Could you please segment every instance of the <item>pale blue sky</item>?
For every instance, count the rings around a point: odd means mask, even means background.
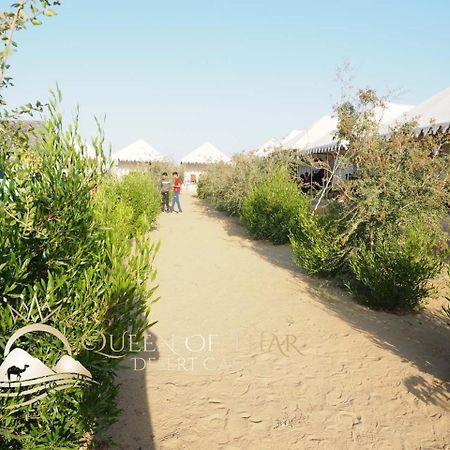
[[[346,60],[354,67],[357,85],[370,85],[384,93],[391,89],[403,91],[394,101],[415,104],[450,85],[450,60],[447,47],[450,40],[450,4],[449,0],[331,1],[251,1],[235,0],[149,1],[63,0],[57,17],[46,20],[44,26],[18,33],[19,52],[11,59],[16,86],[7,95],[13,104],[46,98],[48,89],[58,82],[63,92],[66,114],[77,104],[81,107],[83,132],[87,135],[95,131],[93,116],[106,115],[105,132],[115,151],[139,138],[147,140],[165,155],[177,158],[208,140],[229,154],[245,149],[257,147],[272,136],[280,137],[292,130],[306,127],[323,114],[331,112],[333,102],[338,99],[339,87],[336,81],[336,68]]]

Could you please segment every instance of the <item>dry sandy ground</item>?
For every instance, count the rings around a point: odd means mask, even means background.
[[[356,304],[340,291],[304,275],[292,264],[289,247],[250,241],[239,224],[185,194],[183,198],[185,214],[161,215],[154,238],[163,242],[156,262],[162,300],[153,306],[152,317],[158,321],[148,339],[146,351],[127,363],[130,369],[122,372],[121,406],[125,412],[112,433],[122,450],[225,449],[285,450],[294,449],[450,449],[450,383],[450,330],[438,308],[432,307],[417,315],[397,316],[369,310]]]

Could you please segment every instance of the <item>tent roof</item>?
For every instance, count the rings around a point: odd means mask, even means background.
[[[430,128],[434,129],[441,125],[446,126],[450,125],[450,86],[444,90],[440,92],[416,106],[412,108],[400,117],[396,117],[395,120],[391,121],[389,125],[392,125],[399,121],[405,122],[413,120],[417,120],[420,130],[430,129]]]
[[[310,147],[312,143],[313,143],[319,139],[323,136],[328,134],[332,132],[336,129],[337,123],[337,118],[328,115],[323,116],[304,131],[295,139],[291,140],[288,145],[288,148],[299,149],[304,149]]]
[[[199,164],[203,164],[219,162],[229,162],[230,158],[221,151],[219,149],[209,142],[205,142],[205,143],[198,147],[196,149],[189,153],[180,160],[180,164],[194,163]]]
[[[146,162],[159,161],[163,159],[163,156],[147,142],[141,139],[140,139],[125,147],[117,152],[112,154],[112,159],[116,161],[142,162]]]
[[[300,136],[303,132],[305,130],[292,130],[288,135],[284,137],[281,141],[282,146],[288,149],[291,142],[295,142]]]
[[[275,148],[280,147],[282,145],[280,140],[276,138],[273,137],[264,143],[255,153],[255,155],[264,157],[265,156],[269,155]]]
[[[395,120],[396,120],[406,114],[415,107],[415,105],[401,104],[386,102],[385,104],[385,108],[375,108],[375,116],[376,118],[382,126],[390,123]]]
[[[293,130],[287,134],[284,138],[279,139],[275,138],[271,138],[260,147],[255,153],[256,156],[260,156],[264,157],[270,154],[277,148],[289,148],[288,143],[298,138],[303,132],[303,130]]]
[[[336,118],[335,126],[311,142],[307,148],[309,153],[322,153],[334,150],[338,147],[338,142],[335,138],[337,130],[337,118]],[[382,126],[387,124],[411,110],[415,106],[410,105],[391,103],[387,103],[385,108],[377,108],[375,111],[376,118]]]

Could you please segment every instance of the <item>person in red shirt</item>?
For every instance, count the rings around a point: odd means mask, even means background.
[[[170,211],[173,213],[174,209],[176,203],[178,209],[177,213],[182,213],[182,210],[179,197],[181,189],[182,180],[179,176],[177,171],[176,173],[176,171],[172,173],[174,181],[173,188],[173,195],[172,200],[171,207]]]

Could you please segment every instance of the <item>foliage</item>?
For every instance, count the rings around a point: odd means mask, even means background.
[[[224,211],[233,216],[239,216],[241,211],[243,202],[258,176],[257,172],[258,168],[257,161],[250,156],[237,155],[231,164],[221,162],[210,166],[206,172],[201,177],[198,184],[198,196]]]
[[[95,208],[98,222],[102,223],[102,226],[111,230],[112,236],[116,237],[120,240],[130,238],[134,235],[134,230],[132,218],[133,216],[133,208],[120,199],[117,186],[118,182],[117,178],[111,177],[105,177],[101,182],[95,197]]]
[[[353,104],[345,102],[336,108],[339,117],[338,136],[346,145],[339,155],[340,165],[354,167],[354,176],[349,180],[342,180],[335,175],[336,200],[340,205],[343,219],[348,225],[346,232],[348,241],[363,242],[370,246],[375,240],[377,231],[388,227],[396,228],[415,221],[419,215],[436,228],[440,228],[440,222],[447,213],[446,206],[450,201],[450,156],[438,150],[449,140],[447,135],[425,135],[417,137],[415,131],[416,123],[412,122],[395,126],[390,129],[388,135],[381,135],[379,122],[387,105],[371,89],[359,91],[357,101]]]
[[[161,209],[161,199],[160,194],[154,182],[147,174],[141,173],[131,173],[119,179],[112,177],[104,179],[100,185],[96,197],[96,203],[100,218],[104,220],[104,225],[112,228],[115,233],[121,239],[134,236],[137,234],[148,231],[155,220]]]
[[[372,307],[390,310],[410,310],[416,308],[431,292],[430,280],[438,274],[442,266],[441,261],[432,255],[436,244],[436,235],[429,229],[418,222],[413,225],[409,225],[406,230],[391,230],[383,234],[378,234],[372,247],[369,247],[364,243],[353,252],[350,258],[350,268],[354,278],[350,283],[351,289],[360,301]]]
[[[56,0],[20,0],[16,3],[13,3],[9,10],[0,11],[0,35],[2,38],[3,48],[0,52],[0,91],[5,87],[12,86],[12,78],[5,76],[6,69],[9,69],[8,58],[17,46],[17,44],[14,40],[14,32],[25,29],[28,24],[35,26],[42,25],[42,18],[55,16],[56,12],[54,8],[62,3]],[[5,106],[4,98],[0,94],[0,105]],[[33,110],[31,103],[23,109],[28,110]],[[42,104],[38,102],[38,110]]]
[[[231,163],[221,163],[211,164],[199,180],[197,193],[199,197],[232,216],[240,216],[243,204],[246,198],[253,187],[264,179],[266,175],[277,169],[281,166],[290,167],[291,159],[287,153],[283,155],[277,154],[269,158],[261,158],[254,155],[241,153],[234,156]]]
[[[416,122],[403,123],[384,130],[380,129],[380,121],[388,104],[371,89],[359,90],[355,98],[337,105],[338,126],[336,138],[341,144],[336,160],[328,164],[322,161],[320,165],[334,180],[325,186],[319,196],[318,204],[329,193],[325,209],[325,220],[313,215],[301,218],[297,232],[291,239],[297,262],[311,273],[333,271],[337,268],[354,279],[350,283],[355,293],[369,305],[388,309],[413,308],[429,293],[428,283],[441,263],[441,253],[445,250],[447,237],[441,227],[441,223],[448,213],[447,207],[450,203],[450,156],[441,150],[448,141],[448,135],[434,134],[416,136]],[[348,180],[339,177],[340,168],[352,168],[353,176]],[[433,230],[434,247],[423,239],[424,230]],[[421,228],[416,224],[419,217],[421,221]],[[425,262],[420,268],[419,259]]]
[[[241,217],[251,236],[255,239],[265,239],[269,240],[275,244],[282,244],[288,242],[289,235],[296,224],[296,218],[299,210],[307,210],[309,203],[307,197],[300,193],[298,185],[290,177],[285,168],[281,168],[268,174],[254,186],[243,202]]]
[[[161,180],[161,176],[163,172],[167,172],[169,179],[171,179],[173,171],[177,171],[179,175],[183,180],[184,176],[183,171],[183,166],[175,164],[170,161],[154,161],[144,169],[142,173],[143,173],[150,177],[158,187]]]
[[[295,262],[307,272],[312,275],[324,275],[333,274],[343,267],[345,257],[340,239],[340,231],[334,217],[328,212],[322,215],[311,211],[304,212],[300,211],[297,216],[296,225],[292,230],[290,236],[290,240]]]
[[[119,198],[127,204],[131,206],[133,213],[132,220],[135,225],[142,221],[152,224],[160,211],[161,205],[161,200],[159,192],[154,183],[149,177],[144,174],[132,173],[120,179],[117,185]]]
[[[35,130],[34,146],[22,146],[26,139],[16,141],[9,136],[0,135],[0,162],[5,178],[2,182],[0,220],[0,350],[4,349],[7,339],[19,328],[30,323],[43,322],[56,328],[66,335],[77,360],[90,370],[96,383],[89,386],[72,387],[18,410],[7,409],[13,400],[2,398],[0,405],[0,449],[44,449],[59,448],[78,449],[83,442],[90,447],[93,434],[99,441],[107,428],[117,417],[116,397],[118,389],[115,378],[120,358],[112,359],[86,349],[85,341],[93,348],[101,348],[102,335],[111,335],[117,349],[124,334],[133,334],[139,340],[147,327],[150,301],[153,297],[155,272],[151,265],[158,246],[149,242],[145,236],[137,235],[135,247],[130,247],[128,240],[117,240],[100,222],[91,190],[100,183],[105,168],[102,149],[102,138],[93,141],[97,157],[89,159],[79,137],[76,124],[64,131],[61,117],[54,99],[50,104],[44,130]],[[31,341],[27,335],[20,339],[20,346],[31,350],[33,355],[51,366],[61,357],[62,349],[59,342],[37,333]],[[126,345],[120,356],[126,356],[130,349]]]
[[[95,383],[70,388],[18,409],[9,409],[20,405],[20,400],[2,397],[0,401],[0,448],[7,450],[20,449],[75,449],[94,446],[95,442],[117,417],[116,397],[118,389],[115,378],[119,362],[129,351],[126,345],[118,358],[112,359],[87,350],[86,342],[94,349],[101,347],[103,335],[111,337],[116,349],[124,334],[133,334],[138,341],[148,326],[149,305],[154,293],[155,272],[152,265],[157,246],[138,234],[134,248],[103,225],[107,219],[100,217],[92,197],[93,190],[101,181],[105,168],[101,137],[92,141],[97,155],[91,160],[78,134],[77,123],[65,130],[54,98],[48,107],[39,102],[27,104],[12,111],[2,108],[0,112],[0,200],[2,204],[0,213],[0,351],[14,331],[30,323],[43,322],[60,330],[68,338],[75,356],[93,375]],[[17,45],[14,41],[14,34],[28,25],[40,26],[42,17],[55,16],[59,1],[41,0],[21,0],[0,13],[0,29],[3,45],[0,55],[0,106],[6,106],[1,90],[12,85],[12,79],[6,76],[8,58]],[[27,335],[20,339],[20,346],[32,350],[33,355],[52,367],[62,355],[61,344],[39,333],[31,338]],[[33,113],[45,111],[49,116],[43,124],[29,120]]]

